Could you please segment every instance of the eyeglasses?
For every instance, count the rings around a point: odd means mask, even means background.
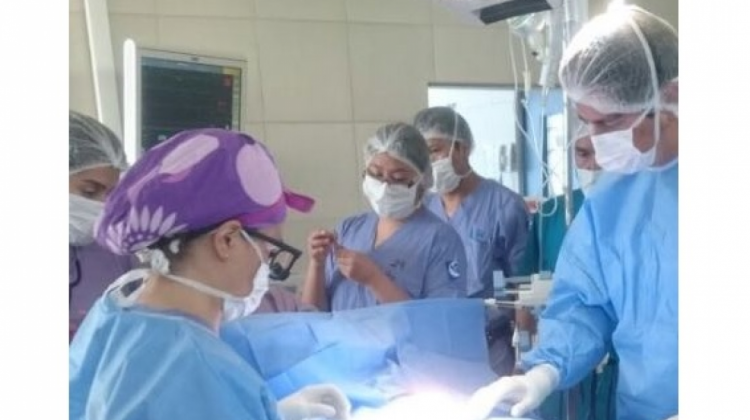
[[[417,182],[412,179],[396,179],[380,174],[376,174],[366,170],[362,173],[363,178],[364,177],[368,176],[386,184],[391,185],[399,185],[404,186],[410,188]]]
[[[270,271],[269,278],[273,280],[281,281],[285,280],[289,277],[292,267],[302,254],[301,251],[281,241],[263,234],[254,229],[246,228],[242,229],[251,237],[255,238],[272,245],[273,249],[269,250],[269,267]],[[178,235],[182,240],[186,242],[210,232],[217,228],[221,223],[204,228]],[[163,239],[151,247],[159,247],[163,246],[170,240],[175,238]]]
[[[289,276],[293,265],[298,260],[303,252],[281,241],[263,234],[253,229],[244,228],[244,231],[250,236],[261,240],[272,245],[274,248],[269,251],[269,257],[270,279],[280,281],[286,280]]]

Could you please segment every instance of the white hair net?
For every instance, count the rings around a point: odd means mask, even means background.
[[[422,185],[426,188],[430,188],[433,183],[432,172],[428,146],[424,138],[416,128],[406,123],[392,123],[379,128],[373,137],[367,141],[364,152],[366,165],[376,154],[385,153],[413,167],[422,177]]]
[[[474,143],[472,133],[466,120],[451,107],[441,107],[429,107],[421,111],[415,116],[414,125],[422,134],[426,139],[431,138],[444,138],[449,141],[455,141],[465,145],[472,151]]]
[[[121,141],[111,130],[93,118],[74,111],[69,111],[69,175],[97,167],[112,166],[122,171],[127,169],[127,162]]]
[[[604,114],[641,112],[652,107],[659,109],[675,109],[676,105],[663,96],[663,87],[678,77],[678,36],[676,31],[664,20],[638,7],[629,5],[614,8],[588,22],[574,37],[563,55],[559,72],[561,84],[567,95],[576,103],[587,105]]]

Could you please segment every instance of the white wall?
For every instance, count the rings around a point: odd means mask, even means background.
[[[121,69],[122,41],[129,36],[144,46],[246,58],[250,67],[244,129],[267,143],[279,161],[288,186],[317,197],[318,205],[312,215],[292,215],[287,223],[286,236],[289,242],[302,248],[308,231],[316,227],[333,227],[342,217],[365,208],[360,194],[361,144],[379,126],[393,120],[410,121],[415,112],[427,105],[427,82],[490,83],[507,84],[513,81],[508,52],[508,32],[505,24],[477,27],[463,24],[447,11],[432,5],[429,0],[109,0],[110,21],[116,64]],[[95,116],[94,92],[82,0],[70,0],[70,96],[70,108]],[[677,0],[645,0],[638,2],[677,25]],[[592,13],[603,9],[604,0],[590,0]]]

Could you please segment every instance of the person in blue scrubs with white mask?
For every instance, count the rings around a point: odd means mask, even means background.
[[[524,255],[528,239],[530,218],[524,201],[521,195],[493,180],[485,178],[473,171],[469,159],[474,147],[474,137],[465,118],[450,107],[437,106],[422,110],[414,117],[414,124],[428,143],[434,180],[434,185],[425,201],[427,208],[454,227],[462,237],[468,256],[469,268],[467,296],[488,298],[493,296],[493,271],[501,271],[506,278],[516,275]]]
[[[139,255],[149,262],[151,268],[130,271],[113,282],[88,312],[71,345],[69,355],[69,419],[113,419],[130,420],[215,419],[282,420],[327,419],[348,420],[351,403],[337,387],[329,384],[316,384],[302,389],[277,402],[257,372],[218,336],[220,324],[253,313],[268,288],[269,276],[286,278],[294,260],[286,257],[299,251],[282,241],[278,233],[289,208],[309,212],[313,201],[285,189],[272,157],[263,145],[246,134],[220,129],[200,129],[181,132],[148,152],[136,162],[110,194],[95,232],[97,242],[118,255]]]
[[[366,168],[362,185],[364,194],[372,207],[372,211],[347,218],[334,231],[318,230],[309,235],[308,250],[311,258],[303,288],[302,300],[325,311],[353,309],[406,300],[443,297],[464,297],[466,293],[466,255],[460,238],[453,228],[426,209],[421,203],[424,193],[432,184],[428,147],[424,138],[413,126],[403,123],[395,123],[381,127],[367,142],[365,149]]]
[[[494,298],[494,276],[510,277],[517,275],[524,261],[530,228],[530,216],[521,195],[493,180],[482,177],[473,171],[469,161],[474,145],[473,135],[467,121],[457,112],[449,107],[431,107],[421,111],[414,117],[414,124],[425,138],[429,146],[433,174],[435,181],[432,193],[426,195],[425,204],[428,209],[455,228],[462,240],[467,253],[468,267],[466,296],[473,298]],[[513,310],[503,309],[497,318],[490,321],[488,328],[490,359],[493,370],[501,376],[512,372],[515,360],[512,342],[513,329],[511,325]]]
[[[555,268],[553,287],[539,323],[539,334],[536,347],[523,356],[519,367],[524,374],[502,378],[474,393],[469,409],[477,418],[483,418],[496,403],[512,404],[511,415],[521,416],[537,407],[553,390],[570,388],[597,366],[611,347],[619,358],[616,398],[617,420],[664,420],[678,415],[678,104],[678,34],[666,21],[638,7],[629,5],[612,8],[588,22],[574,37],[564,53],[559,72],[562,87],[580,117],[588,126],[597,162],[604,172],[583,204],[566,237]]]

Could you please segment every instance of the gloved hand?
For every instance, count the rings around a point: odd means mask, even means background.
[[[348,399],[339,388],[334,385],[328,384],[321,384],[306,387],[287,397],[278,402],[277,408],[282,420],[301,420],[322,418],[340,420],[349,420],[349,416],[351,409],[351,405]]]
[[[482,420],[489,416],[495,406],[503,402],[513,404],[509,414],[514,417],[519,417],[538,407],[559,383],[559,372],[552,365],[545,364],[534,367],[524,375],[509,376],[503,377],[491,384],[480,389],[473,394],[468,404],[469,419]]]

